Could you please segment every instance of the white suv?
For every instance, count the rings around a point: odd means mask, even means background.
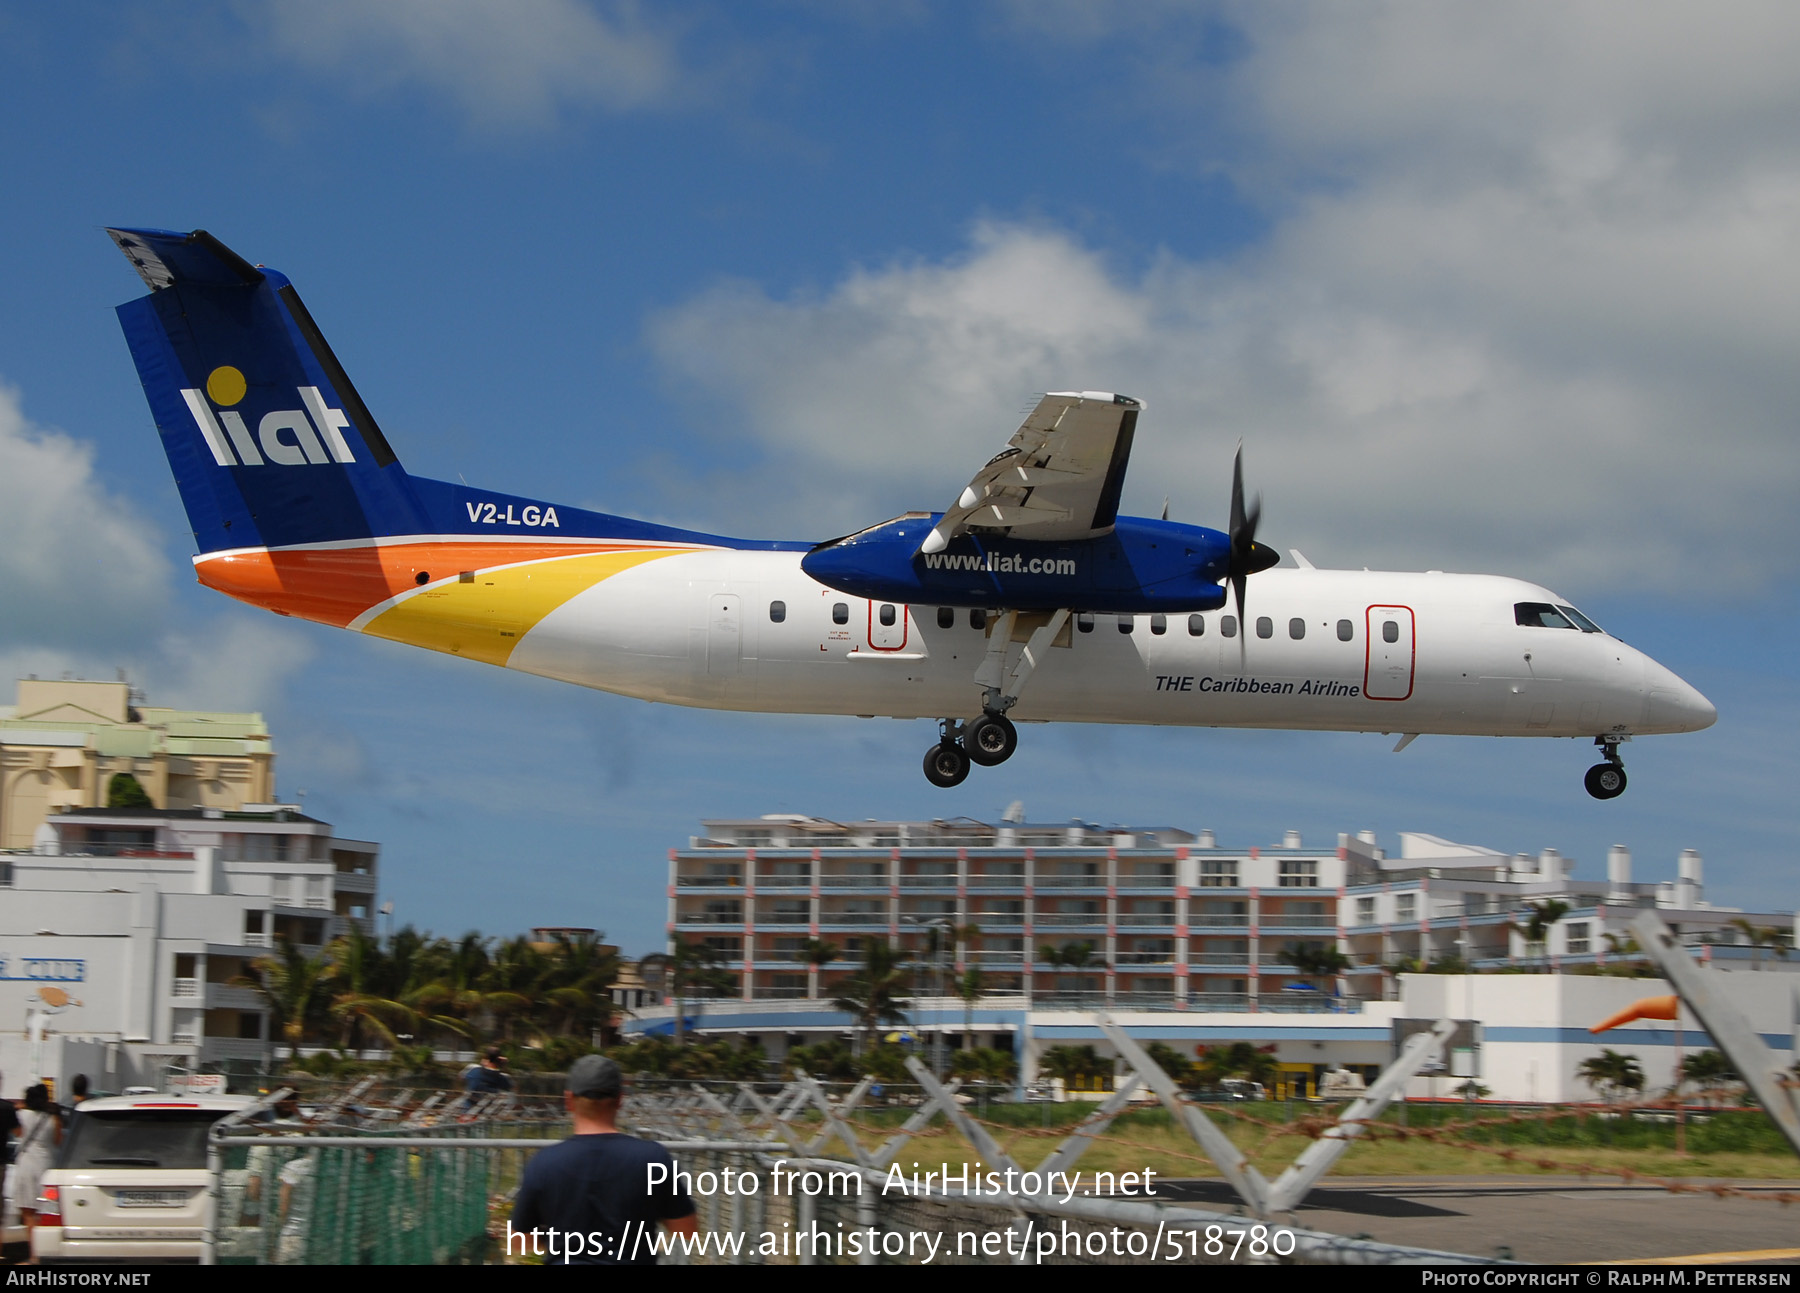
[[[249,1096],[176,1096],[151,1094],[89,1100],[79,1106],[55,1165],[42,1178],[34,1252],[41,1261],[200,1260],[207,1199],[207,1137],[213,1123],[254,1103]]]

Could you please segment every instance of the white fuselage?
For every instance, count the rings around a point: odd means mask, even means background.
[[[1224,636],[1229,609],[1199,615],[1195,634],[1188,615],[1079,616],[1039,664],[1011,715],[1019,720],[1428,733],[1582,737],[1688,731],[1710,726],[1716,711],[1696,690],[1654,660],[1605,634],[1517,624],[1518,602],[1567,604],[1544,588],[1503,577],[1275,568],[1250,580],[1247,632]],[[706,708],[905,717],[960,717],[979,713],[982,695],[973,678],[990,644],[964,608],[942,627],[938,607],[886,606],[835,592],[800,571],[800,554],[710,550],[683,553],[618,573],[560,606],[524,635],[509,661],[512,668],[649,700]]]

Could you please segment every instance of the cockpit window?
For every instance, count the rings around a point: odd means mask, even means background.
[[[1603,634],[1603,630],[1590,619],[1574,608],[1566,605],[1561,605],[1556,608],[1565,616],[1572,620],[1584,632],[1588,633]]]
[[[1575,630],[1577,626],[1556,607],[1551,604],[1526,602],[1515,604],[1516,623],[1521,626],[1554,628]]]

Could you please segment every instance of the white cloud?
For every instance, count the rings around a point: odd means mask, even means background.
[[[306,67],[335,75],[360,92],[414,83],[455,100],[473,122],[489,127],[540,127],[554,123],[565,111],[581,109],[634,110],[666,102],[675,92],[680,73],[672,41],[640,16],[636,4],[574,0],[392,0],[269,0],[259,8],[274,48]]]
[[[144,690],[151,703],[181,708],[239,711],[275,709],[290,678],[312,658],[314,651],[298,630],[271,617],[255,619],[229,612],[197,626],[165,635],[139,667]]]
[[[104,650],[155,627],[169,595],[168,570],[153,529],[125,501],[107,492],[93,474],[93,447],[60,432],[33,424],[22,412],[18,391],[0,384],[0,647],[28,653]]]
[[[766,476],[745,497],[769,499],[763,526],[824,535],[909,507],[940,507],[1008,434],[1034,391],[1119,388],[1148,400],[1126,501],[1148,511],[1172,493],[1178,518],[1222,522],[1229,453],[1243,435],[1251,476],[1268,494],[1266,538],[1336,563],[1499,570],[1547,580],[1574,594],[1620,587],[1744,594],[1800,572],[1800,445],[1794,433],[1800,394],[1800,143],[1789,127],[1800,111],[1800,10],[1747,4],[1721,13],[1673,5],[1242,6],[1205,11],[1238,23],[1242,49],[1231,59],[1183,61],[1175,9],[1063,7],[1068,32],[1146,41],[1145,110],[1175,153],[1227,168],[1276,213],[1263,241],[1218,263],[1167,256],[1129,273],[1057,229],[984,223],[960,258],[856,269],[823,295],[788,297],[728,284],[652,321],[651,341],[672,375],[716,400],[721,435],[748,433],[771,451]],[[793,504],[816,500],[818,524],[795,526]]]

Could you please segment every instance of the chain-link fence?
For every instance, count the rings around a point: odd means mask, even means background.
[[[1467,1263],[1479,1258],[1342,1238],[1174,1204],[990,1191],[896,1186],[888,1173],[835,1160],[786,1157],[746,1142],[671,1142],[683,1183],[696,1200],[699,1225],[694,1236],[647,1231],[637,1236],[638,1252],[675,1264],[865,1265],[914,1264],[1229,1264],[1283,1262],[1338,1264]],[[215,1141],[213,1176],[216,1224],[208,1231],[206,1260],[223,1264],[441,1264],[553,1260],[560,1250],[554,1237],[511,1230],[510,1207],[525,1161],[551,1138],[471,1136],[461,1130],[433,1136],[226,1134]]]

